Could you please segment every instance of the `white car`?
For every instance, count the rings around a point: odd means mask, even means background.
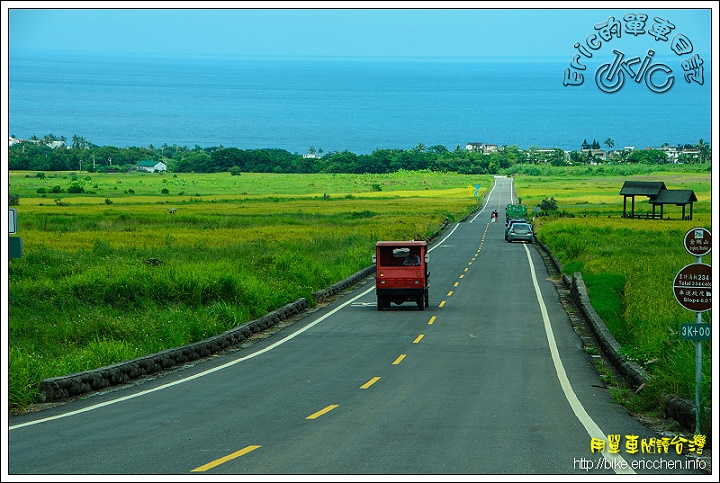
[[[532,243],[533,239],[533,231],[532,227],[529,223],[525,222],[518,222],[511,225],[508,232],[506,236],[506,240],[511,243],[514,241],[521,241],[525,242]]]

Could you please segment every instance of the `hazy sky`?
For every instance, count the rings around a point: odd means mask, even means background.
[[[537,57],[557,56],[570,58],[575,51],[572,44],[595,32],[593,26],[614,17],[620,21],[625,13],[648,13],[651,18],[658,15],[676,26],[674,33],[683,33],[693,41],[696,52],[710,54],[712,20],[717,21],[716,2],[683,2],[684,9],[662,9],[677,2],[582,2],[595,8],[574,9],[558,8],[538,9],[535,2],[489,2],[498,9],[482,9],[483,2],[10,2],[3,2],[7,22],[10,55],[16,49],[42,49],[46,50],[277,56],[299,56],[480,57],[490,56]]]

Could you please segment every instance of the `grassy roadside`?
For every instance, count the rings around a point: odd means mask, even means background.
[[[47,184],[69,186],[76,182],[72,174],[60,173],[37,177],[35,173],[12,173],[10,191],[21,194],[18,210],[19,233],[23,240],[23,256],[9,262],[9,408],[24,408],[35,401],[40,380],[86,370],[195,342],[232,328],[303,297],[312,302],[312,294],[369,266],[377,239],[426,239],[447,219],[457,222],[476,207],[480,198],[473,197],[468,184],[483,184],[480,196],[491,184],[493,178],[414,173],[384,176],[280,175],[249,174],[191,175],[93,175],[85,180],[98,194],[59,193],[60,203],[37,192]],[[164,194],[168,178],[179,184],[201,186],[202,197]],[[107,203],[105,193],[122,184],[123,192]]]
[[[105,365],[206,338],[237,325],[329,285],[367,266],[376,239],[426,238],[447,218],[456,222],[478,205],[472,194],[474,184],[481,184],[481,194],[492,185],[492,177],[405,171],[391,175],[177,175],[139,174],[75,175],[59,172],[40,178],[34,173],[11,173],[10,192],[20,194],[19,234],[23,239],[23,257],[9,262],[9,407],[17,409],[32,404],[39,380]],[[656,172],[637,166],[638,172],[584,169],[556,171],[529,167],[530,172],[514,171],[516,192],[531,209],[549,196],[558,201],[559,212],[535,219],[537,235],[554,252],[568,273],[581,270],[593,305],[627,353],[652,375],[653,383],[624,403],[641,412],[655,411],[659,398],[668,392],[692,400],[694,396],[693,344],[678,337],[679,323],[692,322],[692,315],[672,298],[671,282],[678,269],[693,261],[682,246],[682,237],[692,226],[710,227],[710,172],[684,169]],[[693,189],[698,197],[692,221],[679,220],[679,209],[669,211],[665,220],[622,220],[621,183],[630,176],[635,180],[664,181],[669,189]],[[711,343],[703,348],[704,404],[711,407]],[[64,189],[82,179],[89,194],[47,193],[47,187]]]
[[[652,378],[640,392],[624,391],[615,395],[625,407],[636,413],[659,414],[662,400],[667,396],[676,395],[693,402],[695,397],[695,343],[681,338],[680,324],[695,322],[695,314],[681,306],[673,296],[672,283],[678,270],[696,260],[684,249],[683,238],[689,229],[703,227],[711,231],[710,172],[661,171],[631,177],[636,181],[663,181],[669,189],[693,189],[699,198],[693,209],[693,220],[682,220],[680,207],[666,207],[664,220],[646,220],[622,218],[622,197],[618,194],[627,176],[612,173],[594,177],[565,175],[536,177],[519,174],[515,176],[517,194],[530,206],[537,205],[543,198],[552,197],[558,202],[558,212],[535,218],[536,235],[553,253],[561,263],[566,274],[581,272],[593,307],[621,346],[625,357],[640,364]],[[703,341],[702,389],[704,413],[701,432],[710,434],[712,398],[712,341]],[[636,200],[636,211],[650,209],[646,198]],[[710,323],[712,311],[702,313],[703,322]],[[703,258],[703,263],[712,265],[712,252]]]

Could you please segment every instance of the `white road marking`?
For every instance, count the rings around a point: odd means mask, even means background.
[[[523,244],[529,264],[536,295],[541,311],[544,323],[544,327],[556,373],[564,394],[576,416],[583,425],[591,438],[595,438],[603,441],[607,441],[607,437],[586,411],[574,391],[568,379],[557,348],[552,328],[537,280],[530,252],[526,244]],[[621,474],[636,474],[620,455],[610,453],[607,449],[601,452],[607,460],[614,460],[612,466],[616,473]]]
[[[223,369],[252,358],[271,350],[276,347],[290,340],[324,320],[368,293],[375,289],[374,284],[373,286],[324,315],[305,327],[268,346],[263,349],[249,355],[213,368],[182,379],[147,390],[83,408],[78,410],[11,426],[7,429],[11,430],[34,425],[80,414],[128,400],[136,398],[150,393],[162,390],[193,380]]]

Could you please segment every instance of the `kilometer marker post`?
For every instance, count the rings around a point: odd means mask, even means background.
[[[703,228],[693,228],[687,232],[684,238],[684,245],[688,253],[696,257],[696,263],[685,266],[676,275],[673,288],[676,299],[683,307],[696,313],[695,324],[682,324],[681,329],[681,337],[686,340],[695,340],[696,350],[696,413],[695,434],[699,434],[701,417],[702,350],[702,340],[709,340],[711,331],[709,324],[702,324],[702,312],[710,310],[711,306],[712,274],[710,266],[702,263],[702,256],[708,254],[711,250],[711,235],[709,231]]]

